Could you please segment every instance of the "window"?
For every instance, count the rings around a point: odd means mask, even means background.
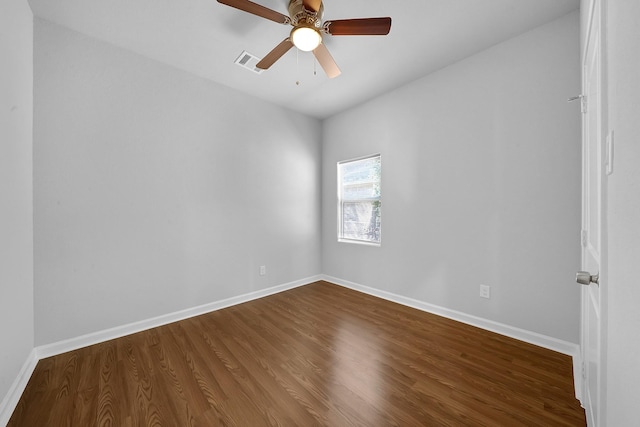
[[[347,161],[339,162],[337,166],[338,172],[338,240],[348,242],[361,242],[379,245],[381,241],[381,158],[378,154],[373,156]]]

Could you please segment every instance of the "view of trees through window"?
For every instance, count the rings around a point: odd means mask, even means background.
[[[342,241],[360,241],[380,244],[381,240],[381,159],[379,154],[370,157],[338,163],[338,178],[339,186],[338,195],[339,225],[338,238]]]

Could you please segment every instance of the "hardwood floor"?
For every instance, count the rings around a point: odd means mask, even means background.
[[[585,426],[584,412],[574,397],[571,359],[567,356],[324,282],[319,282],[271,296],[39,361],[8,426],[270,426],[519,426]]]

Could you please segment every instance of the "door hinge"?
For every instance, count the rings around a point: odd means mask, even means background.
[[[581,243],[582,247],[586,247],[587,245],[587,241],[588,237],[587,230],[581,230]]]

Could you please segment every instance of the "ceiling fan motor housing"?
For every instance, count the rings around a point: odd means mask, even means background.
[[[324,10],[324,6],[321,2],[317,12],[310,10],[308,10],[304,7],[303,0],[290,0],[289,7],[289,15],[291,19],[291,23],[294,27],[301,26],[305,26],[320,29],[322,25],[322,19]]]

